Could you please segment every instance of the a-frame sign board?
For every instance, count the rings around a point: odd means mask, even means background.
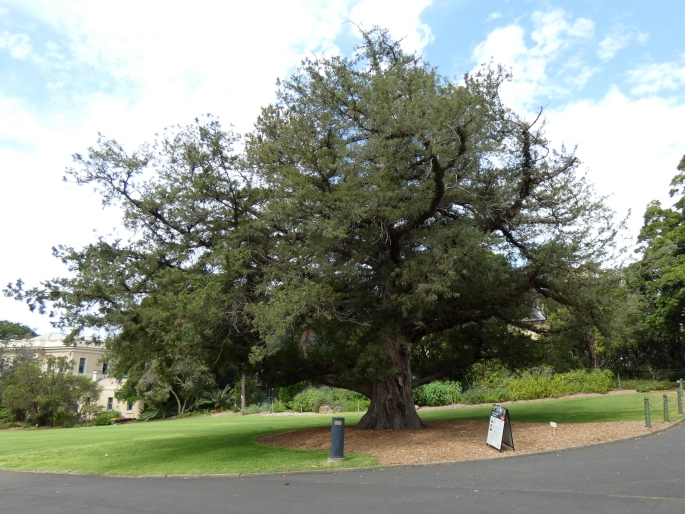
[[[498,405],[494,405],[490,417],[488,434],[486,444],[494,447],[501,452],[501,446],[504,444],[510,447],[514,450],[513,434],[512,433],[508,409],[502,407]]]

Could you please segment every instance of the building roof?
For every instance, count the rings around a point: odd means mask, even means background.
[[[28,346],[36,348],[64,347],[64,340],[67,335],[59,332],[53,332],[46,334],[37,336],[29,339],[21,340],[14,340],[10,341],[10,345],[15,346]],[[79,338],[74,343],[68,346],[90,346],[92,345],[87,339]]]

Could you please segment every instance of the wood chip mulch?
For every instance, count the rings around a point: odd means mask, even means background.
[[[380,465],[429,463],[500,457],[566,448],[593,443],[603,442],[646,434],[673,425],[665,422],[652,422],[652,429],[646,428],[644,422],[621,422],[558,424],[555,436],[549,424],[537,423],[511,423],[516,452],[503,445],[502,453],[485,444],[488,428],[488,420],[452,420],[427,422],[423,430],[394,430],[376,431],[345,429],[344,452],[365,453],[377,458]],[[299,430],[265,436],[258,439],[261,444],[298,449],[330,450],[330,427]]]

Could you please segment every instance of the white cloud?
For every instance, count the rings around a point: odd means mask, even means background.
[[[350,20],[356,25],[369,29],[375,25],[386,28],[394,38],[403,38],[402,44],[404,51],[420,51],[434,39],[430,27],[420,21],[420,14],[431,4],[431,0],[362,0],[353,7],[349,15]]]
[[[608,35],[599,43],[599,47],[596,53],[601,60],[607,61],[613,58],[618,51],[628,46],[633,38],[632,36],[620,30]]]
[[[569,93],[569,84],[580,89],[595,71],[577,56],[565,54],[559,72],[570,78],[560,81],[551,76],[550,68],[552,64],[561,60],[562,52],[571,49],[577,44],[590,40],[594,33],[594,24],[591,20],[584,18],[571,19],[563,10],[557,9],[544,12],[536,12],[532,14],[533,29],[530,36],[534,44],[528,46],[524,29],[518,22],[492,31],[484,41],[477,45],[473,52],[473,59],[480,63],[486,62],[491,59],[512,69],[514,80],[503,89],[503,97],[508,104],[520,109],[528,109],[542,97],[563,96]]]
[[[636,39],[639,44],[644,44],[648,41],[649,37],[649,33],[639,33]]]
[[[615,88],[598,101],[584,100],[571,103],[558,110],[551,110],[546,113],[548,121],[547,132],[555,146],[565,143],[568,149],[578,144],[577,155],[590,170],[590,177],[601,195],[611,195],[608,204],[624,217],[630,208],[633,212],[629,223],[630,235],[634,238],[639,233],[645,208],[649,201],[658,199],[668,205],[673,201],[668,198],[669,182],[676,172],[676,167],[685,152],[685,104],[677,104],[661,98],[631,99]]]
[[[8,49],[12,57],[18,59],[25,59],[30,56],[32,49],[30,42],[30,37],[26,34],[11,34],[7,31],[2,31],[0,34],[0,49]]]
[[[0,239],[10,242],[12,250],[1,254],[0,286],[21,277],[34,286],[41,280],[66,273],[64,267],[51,256],[50,247],[60,243],[79,246],[94,240],[93,229],[105,234],[119,225],[116,210],[101,210],[99,199],[90,189],[66,185],[60,180],[73,152],[82,152],[95,141],[98,131],[133,148],[167,125],[186,123],[207,111],[220,116],[225,127],[232,122],[240,133],[250,130],[262,106],[274,100],[276,77],[284,78],[307,56],[336,53],[335,40],[352,20],[370,27],[373,23],[389,28],[393,37],[405,37],[404,46],[411,50],[421,50],[432,38],[430,30],[418,17],[430,1],[380,2],[344,0],[321,0],[226,2],[199,0],[192,2],[121,0],[115,4],[82,0],[3,0],[12,11],[20,11],[36,26],[46,28],[44,44],[34,37],[31,59],[40,65],[61,72],[44,78],[43,83],[57,101],[38,106],[0,90],[0,190],[10,192],[0,203]],[[50,329],[46,319],[29,313],[25,306],[1,297],[2,317],[29,324],[44,332]],[[97,88],[78,84],[83,73],[98,83]]]
[[[501,18],[502,14],[499,12],[493,12],[489,14],[486,20],[486,22],[488,22]]]
[[[675,90],[685,85],[685,65],[673,62],[659,63],[648,64],[629,71],[627,75],[629,83],[634,84],[631,93],[636,95],[645,94],[655,94],[663,90]]]

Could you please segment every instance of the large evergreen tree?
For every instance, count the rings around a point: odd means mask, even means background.
[[[614,235],[610,214],[577,169],[579,162],[572,153],[553,150],[543,135],[541,120],[525,121],[501,104],[498,87],[508,78],[501,70],[487,68],[456,83],[441,76],[417,55],[407,54],[381,30],[373,30],[351,60],[339,57],[306,60],[295,75],[279,85],[277,101],[264,109],[240,156],[230,149],[236,137],[205,121],[162,137],[158,143],[129,156],[117,143],[103,139],[69,174],[80,183],[95,184],[107,202],[121,201],[127,227],[136,234],[130,241],[100,241],[82,250],[59,248],[56,254],[71,266],[75,278],[55,280],[27,292],[18,285],[8,291],[42,310],[55,303],[63,326],[105,328],[115,368],[137,384],[173,382],[175,359],[215,374],[221,366],[251,367],[275,385],[308,380],[356,390],[371,397],[371,406],[358,428],[420,428],[412,397],[413,387],[456,372],[482,356],[524,356],[535,344],[523,329],[532,310],[546,301],[577,309],[583,306],[588,275],[599,266]]]

